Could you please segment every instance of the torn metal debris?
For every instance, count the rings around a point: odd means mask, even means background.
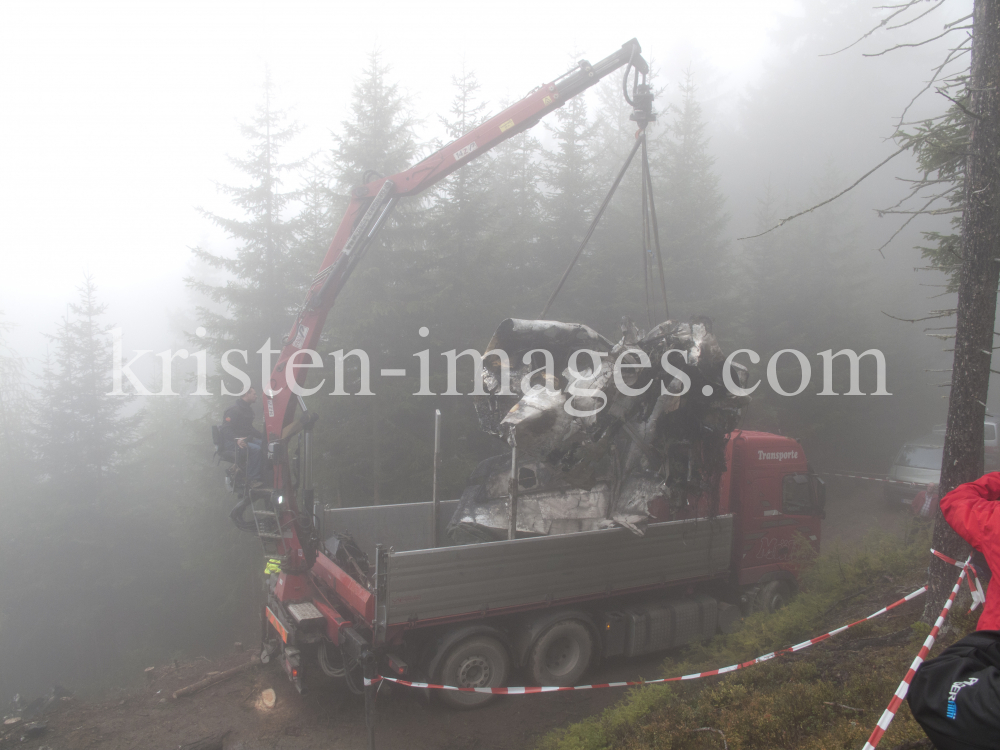
[[[710,514],[717,507],[719,479],[725,468],[726,435],[737,426],[750,397],[731,395],[723,380],[724,355],[711,332],[711,320],[696,318],[686,322],[664,321],[646,334],[625,318],[617,345],[585,325],[552,321],[507,319],[501,323],[483,355],[483,383],[488,395],[475,397],[476,413],[485,432],[511,442],[516,431],[517,454],[517,531],[523,535],[561,534],[622,525],[639,534],[650,520],[673,520],[690,516],[701,501]],[[510,510],[511,456],[501,455],[482,462],[473,473],[447,531],[455,543],[505,539]],[[734,364],[730,376],[742,388],[746,383],[746,369]]]

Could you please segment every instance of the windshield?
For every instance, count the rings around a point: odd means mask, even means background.
[[[896,465],[901,466],[915,468],[941,470],[943,447],[912,445],[904,445],[896,461]]]

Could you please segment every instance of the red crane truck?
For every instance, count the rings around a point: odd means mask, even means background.
[[[640,129],[653,119],[647,66],[634,39],[594,66],[585,61],[404,172],[357,187],[327,254],[290,329],[265,389],[265,432],[274,488],[249,490],[233,514],[238,525],[250,509],[258,533],[280,563],[280,572],[271,574],[267,604],[263,611],[263,661],[276,657],[300,691],[305,671],[316,667],[360,691],[363,674],[425,675],[435,682],[471,687],[505,685],[519,667],[527,667],[527,679],[550,685],[573,685],[597,659],[665,649],[732,628],[742,609],[777,607],[796,590],[794,542],[801,537],[818,549],[823,499],[822,484],[809,470],[799,443],[777,435],[738,431],[729,438],[718,507],[710,514],[707,499],[687,507],[685,516],[650,524],[642,537],[620,528],[447,547],[430,545],[458,501],[320,510],[314,499],[309,473],[311,429],[316,417],[286,384],[292,379],[304,386],[307,369],[294,366],[297,353],[314,348],[335,298],[399,197],[419,193],[488,149],[537,123],[540,118],[624,65],[626,86],[633,70],[632,96]],[[456,706],[474,706],[489,699],[490,695],[445,691],[441,697]],[[289,450],[291,438],[301,433],[299,476]],[[374,559],[373,571],[364,563],[366,554]]]
[[[307,575],[298,580],[284,573],[272,574],[266,621],[264,660],[274,652],[299,690],[307,667],[317,664],[327,675],[345,678],[351,690],[361,692],[365,658],[387,674],[464,687],[505,687],[514,674],[535,685],[573,685],[598,661],[612,656],[635,656],[730,632],[743,614],[758,610],[773,611],[795,593],[800,544],[818,551],[825,498],[823,482],[809,469],[801,444],[784,436],[739,430],[729,437],[717,511],[709,516],[707,498],[690,508],[687,517],[649,524],[641,538],[622,528],[445,547],[432,547],[434,522],[440,539],[458,501],[440,502],[436,519],[432,502],[330,509],[319,512],[314,525],[325,542]],[[442,691],[439,696],[450,705],[467,708],[490,700],[487,694]],[[356,543],[355,557],[336,551],[348,534]],[[368,556],[374,559],[374,576],[356,564]],[[519,488],[520,496],[529,496],[531,488]]]

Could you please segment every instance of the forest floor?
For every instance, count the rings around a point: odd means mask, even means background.
[[[211,673],[228,669],[250,660],[251,650],[212,660],[203,658],[155,667],[144,687],[123,691],[102,701],[64,700],[44,718],[46,731],[23,742],[18,727],[0,727],[0,750],[11,748],[63,750],[170,750],[228,730],[224,750],[305,750],[315,748],[334,750],[361,750],[368,747],[361,700],[340,687],[318,688],[299,695],[276,665],[258,666],[188,697],[172,700],[171,692],[196,682]],[[379,693],[376,732],[377,750],[399,750],[532,748],[552,730],[595,716],[625,696],[622,690],[613,689],[555,694],[504,697],[477,711],[455,712],[427,699],[423,691],[384,685]],[[824,546],[841,546],[847,554],[873,528],[898,537],[905,525],[909,509],[886,509],[879,484],[832,479],[829,485],[828,514],[823,526]],[[656,678],[662,674],[664,653],[644,658],[611,660],[589,676],[595,682]],[[875,600],[881,592],[873,592],[830,615],[840,623],[889,603]],[[905,627],[920,615],[920,600],[893,613],[893,628]],[[265,688],[273,688],[277,699],[273,709],[260,708],[258,698]],[[872,706],[854,720],[873,724],[881,707]]]

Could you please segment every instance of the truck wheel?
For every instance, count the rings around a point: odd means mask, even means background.
[[[487,636],[475,636],[462,641],[451,648],[443,660],[440,670],[440,679],[442,684],[460,687],[501,687],[506,683],[510,670],[510,658],[505,648],[497,639]],[[494,696],[490,694],[442,690],[437,692],[441,700],[453,708],[467,709],[481,706],[491,701]]]
[[[581,620],[568,619],[557,622],[547,629],[537,640],[531,650],[529,661],[532,677],[535,683],[541,686],[571,686],[576,684],[589,667],[593,651],[593,641],[590,631]]]
[[[754,607],[754,611],[772,613],[783,607],[790,601],[791,595],[789,587],[786,582],[778,580],[767,582],[758,592]]]

